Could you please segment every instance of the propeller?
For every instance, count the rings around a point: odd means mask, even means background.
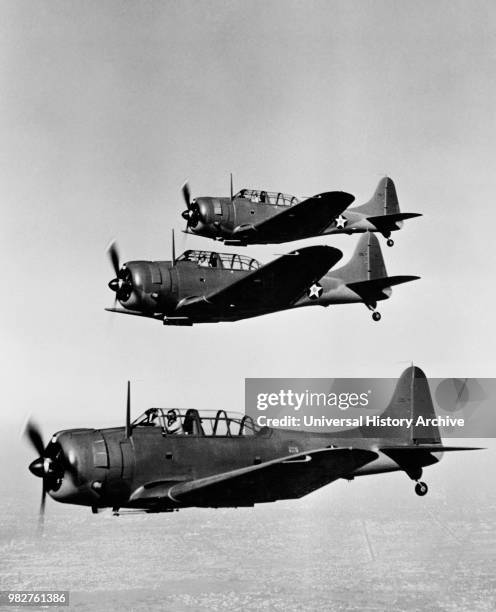
[[[117,300],[124,302],[128,300],[133,290],[133,286],[131,272],[124,267],[120,268],[120,258],[117,243],[113,240],[107,249],[110,261],[116,277],[108,283],[109,288],[115,293],[114,304],[114,308]]]
[[[186,181],[182,187],[182,192],[185,203],[187,208],[183,211],[181,216],[187,222],[186,228],[186,232],[189,227],[193,228],[197,226],[200,220],[200,211],[198,205],[194,199],[191,199],[191,194],[188,182]]]
[[[42,479],[42,488],[39,512],[38,528],[41,533],[43,531],[46,500],[47,493],[51,490],[57,490],[60,486],[63,476],[67,471],[75,480],[77,477],[77,469],[65,456],[59,443],[51,443],[45,448],[42,434],[38,425],[30,420],[26,424],[24,435],[38,455],[38,458],[31,462],[29,466],[29,471],[35,476]]]
[[[39,511],[38,526],[39,532],[43,532],[46,500],[46,496],[48,488],[46,481],[48,477],[51,465],[51,459],[45,456],[45,448],[42,435],[38,426],[29,420],[25,428],[24,434],[40,457],[29,464],[29,469],[33,475],[42,478],[42,490]]]

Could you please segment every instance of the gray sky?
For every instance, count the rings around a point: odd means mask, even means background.
[[[29,412],[47,427],[117,424],[123,419],[125,380],[132,377],[135,414],[154,404],[243,410],[244,377],[397,376],[412,359],[431,376],[494,376],[495,176],[494,172],[496,35],[494,2],[302,1],[61,2],[4,1],[0,7],[0,204],[2,211],[0,234],[3,288],[0,319],[3,414],[10,431],[17,431]],[[426,215],[405,225],[393,249],[383,248],[389,274],[420,274],[422,280],[395,289],[392,299],[382,305],[383,321],[375,324],[363,305],[303,309],[230,324],[165,329],[159,322],[104,313],[114,297],[106,285],[113,275],[104,251],[111,238],[117,238],[124,259],[167,259],[170,255],[170,229],[182,230],[180,185],[188,177],[194,195],[228,195],[228,172],[233,171],[236,187],[256,187],[304,195],[340,188],[355,194],[358,204],[369,198],[384,173],[395,179],[402,210]],[[295,245],[279,245],[245,250],[265,261]],[[333,244],[350,256],[357,238],[343,237],[305,242]],[[177,246],[212,248],[213,242],[177,234]]]

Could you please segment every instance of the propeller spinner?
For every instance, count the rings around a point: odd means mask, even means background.
[[[121,268],[119,263],[120,259],[116,242],[114,240],[109,246],[107,250],[110,260],[112,266],[116,277],[108,283],[109,288],[116,293],[114,303],[118,300],[124,302],[128,300],[133,290],[132,277],[131,272],[124,267]]]

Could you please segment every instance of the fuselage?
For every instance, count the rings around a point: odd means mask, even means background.
[[[383,440],[364,438],[358,428],[332,434],[326,434],[263,427],[257,431],[249,430],[241,435],[204,435],[170,435],[161,427],[139,427],[133,427],[130,438],[125,436],[125,428],[65,430],[53,435],[51,444],[60,448],[73,467],[74,473],[66,473],[53,488],[48,491],[52,498],[61,502],[96,507],[134,507],[145,508],[151,511],[170,510],[182,506],[169,497],[151,505],[141,500],[133,501],[133,492],[157,482],[166,486],[226,472],[302,452],[329,447],[349,447],[377,452],[378,456],[374,461],[349,473],[346,478],[351,479],[357,476],[399,470],[398,465],[378,449],[385,444]],[[236,504],[250,506],[263,500],[252,499],[248,491],[243,503]]]
[[[118,299],[125,309],[156,318],[173,317],[177,309],[185,300],[206,296],[227,287],[253,272],[260,265],[255,260],[239,255],[229,254],[230,263],[221,260],[226,254],[206,252],[203,260],[198,259],[198,252],[195,252],[195,261],[179,260],[175,262],[167,261],[131,261],[124,265],[133,290],[124,294],[125,299]],[[196,323],[203,322],[232,321],[269,313],[278,310],[311,306],[361,302],[362,298],[346,285],[345,280],[334,275],[330,271],[317,282],[307,288],[299,298],[281,308],[271,308],[270,301],[254,310],[246,308],[241,304],[231,311],[218,313],[210,312],[204,317],[198,315],[191,320]],[[268,279],[266,288],[261,284],[260,289],[272,293],[276,287]],[[377,298],[385,300],[388,296],[387,292]]]
[[[244,232],[240,238],[239,228],[249,228],[275,216],[287,210],[288,206],[294,206],[300,202],[295,196],[286,196],[282,200],[283,194],[279,194],[282,199],[275,198],[273,202],[252,201],[246,198],[234,197],[234,199],[218,197],[201,197],[196,199],[196,204],[200,213],[197,223],[193,226],[188,226],[187,232],[197,235],[242,246],[250,244],[279,244],[311,237],[317,235],[328,235],[362,233],[368,231],[378,231],[376,226],[368,220],[366,214],[356,211],[352,208],[348,209],[335,218],[330,218],[328,225],[316,234],[314,231],[294,230],[290,233],[285,233],[278,231],[268,233],[262,232]],[[392,231],[401,227],[400,223],[391,228]]]

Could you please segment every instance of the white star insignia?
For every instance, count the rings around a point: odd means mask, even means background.
[[[311,299],[318,299],[321,295],[323,291],[322,287],[319,283],[315,283],[309,288],[308,293],[308,297]]]
[[[341,215],[339,215],[335,220],[336,224],[336,228],[344,228],[347,221],[347,219]]]

